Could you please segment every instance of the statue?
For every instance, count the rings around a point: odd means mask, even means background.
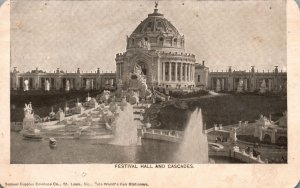
[[[23,119],[23,124],[22,122],[23,128],[23,130],[33,131],[35,128],[35,117],[32,111],[32,106],[30,101],[29,104],[24,103],[26,104],[25,105],[24,111],[25,117]]]
[[[53,109],[53,105],[51,108],[51,112],[49,113],[49,117],[52,118],[56,117],[55,116],[54,110]]]
[[[48,80],[46,80],[45,87],[45,91],[49,91],[50,89],[50,84]]]
[[[90,89],[90,80],[88,78],[86,81],[86,88],[87,90]]]
[[[128,100],[129,98],[129,103],[131,104],[135,104],[139,103],[139,93],[134,91],[130,91],[127,96]]]
[[[237,88],[237,92],[239,93],[243,92],[243,86],[244,84],[242,79],[239,79],[238,87]]]
[[[158,2],[156,1],[155,1],[155,8],[156,10],[158,6]]]
[[[135,63],[134,70],[134,74],[138,75],[136,76],[143,75],[142,69],[140,65],[136,64]],[[138,79],[139,79],[139,78],[138,77]]]
[[[221,80],[217,79],[216,88],[216,92],[222,91],[221,90],[221,88],[220,81]]]
[[[146,41],[143,37],[138,44],[139,47],[142,48],[146,48],[144,49],[150,50],[150,45],[148,41]]]
[[[236,143],[237,139],[236,135],[237,137],[237,128],[235,127],[233,127],[230,133],[230,137],[232,142],[235,143]]]
[[[145,45],[147,50],[150,50],[150,44],[147,40],[145,43]]]
[[[122,79],[118,79],[117,84],[118,85],[122,85],[123,83]]]
[[[30,101],[29,104],[26,104],[25,102],[24,114],[25,112],[25,117],[28,118],[33,118],[34,116],[33,112],[32,111],[32,106]]]
[[[70,84],[68,79],[66,82],[66,84],[65,91],[69,91],[70,89]]]
[[[265,93],[267,88],[266,87],[266,83],[264,78],[261,84],[259,93]]]
[[[24,80],[24,91],[28,91],[29,90],[29,86],[27,85],[29,85],[29,81],[28,80]]]

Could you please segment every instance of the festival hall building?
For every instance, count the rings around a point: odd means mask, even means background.
[[[100,73],[99,69],[94,72],[87,73],[80,72],[80,68],[75,72],[63,72],[58,69],[52,73],[47,73],[38,69],[23,73],[16,70],[16,67],[11,73],[11,90],[23,90],[26,84],[29,90],[45,90],[48,86],[50,90],[78,90],[82,89],[91,90],[100,90],[107,89],[112,90],[116,89],[118,85],[123,87],[128,85],[134,74],[137,69],[141,71],[148,87],[163,88],[163,90],[174,90],[189,91],[201,89],[213,90],[217,92],[254,92],[259,90],[262,92],[286,92],[287,88],[287,73],[278,70],[277,65],[272,72],[267,71],[259,72],[252,67],[250,71],[232,71],[231,67],[226,71],[210,71],[203,61],[199,64],[196,60],[195,55],[185,52],[185,37],[165,18],[163,14],[159,13],[156,4],[154,12],[141,22],[127,39],[127,43],[126,52],[116,54],[116,73]]]
[[[121,81],[125,84],[129,81],[128,75],[134,72],[135,67],[140,67],[146,78],[146,82],[149,87],[182,88],[191,88],[195,87],[194,74],[195,76],[195,64],[196,62],[195,55],[185,52],[185,40],[184,35],[181,35],[177,29],[173,26],[171,22],[166,19],[163,14],[159,13],[156,5],[153,13],[149,14],[147,18],[141,22],[129,37],[127,35],[127,45],[126,52],[117,54],[115,59],[116,61],[116,79]]]

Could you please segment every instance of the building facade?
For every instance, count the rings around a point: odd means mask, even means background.
[[[50,83],[49,84],[49,90],[66,90],[66,86],[71,90],[79,90],[83,89],[88,90],[101,90],[105,89],[114,90],[116,87],[116,80],[115,73],[100,73],[99,67],[96,72],[85,73],[81,72],[79,67],[76,72],[72,73],[63,72],[58,69],[52,73],[42,71],[37,69],[24,73],[19,72],[15,67],[11,74],[11,90],[23,90],[25,86],[26,79],[28,83],[28,90],[46,90],[46,82]]]
[[[149,87],[153,86],[158,87],[175,88],[186,87],[194,87],[195,85],[194,77],[195,73],[195,64],[196,62],[195,55],[191,54],[185,52],[185,43],[184,36],[180,34],[176,28],[165,18],[163,14],[159,13],[156,6],[153,13],[148,15],[148,16],[145,20],[141,22],[129,37],[127,35],[127,43],[126,52],[117,54],[115,59],[116,63],[116,79],[121,81],[126,84],[128,81],[128,75],[133,72],[136,66],[140,67],[146,78],[146,82]]]
[[[205,66],[204,61],[202,61],[202,64],[195,64],[195,76],[194,74],[195,86],[198,88],[203,89],[207,89],[209,77],[209,68]]]
[[[237,90],[248,92],[254,92],[259,90],[263,87],[265,87],[266,91],[273,92],[279,92],[281,91],[286,92],[287,88],[287,72],[278,71],[277,65],[272,72],[264,72],[266,71],[261,72],[255,71],[254,66],[252,66],[251,70],[247,71],[232,71],[230,66],[227,71],[223,72],[209,72],[209,75],[207,88],[218,92],[223,91],[239,91]]]

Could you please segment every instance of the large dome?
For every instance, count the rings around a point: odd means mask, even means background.
[[[146,48],[150,50],[160,50],[170,52],[184,52],[184,36],[181,36],[177,29],[171,24],[171,22],[166,19],[163,14],[159,13],[157,8],[155,8],[153,13],[149,14],[147,18],[140,23],[129,37],[127,37],[127,50],[143,48]]]
[[[145,20],[141,22],[133,32],[132,35],[134,35],[143,34],[148,32],[157,33],[163,33],[176,36],[180,35],[178,31],[171,23],[171,22],[164,18],[163,14],[158,13],[158,9],[155,9],[153,14],[148,14],[148,16]]]

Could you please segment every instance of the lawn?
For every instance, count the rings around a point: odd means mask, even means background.
[[[169,105],[161,109],[160,113],[158,115],[158,120],[162,123],[160,128],[167,129],[184,130],[186,124],[192,111],[199,107],[202,109],[203,118],[203,122],[206,124],[206,128],[210,128],[215,124],[221,124],[226,125],[235,124],[239,121],[254,121],[262,114],[269,117],[270,112],[272,115],[272,120],[278,119],[283,111],[287,110],[287,99],[282,97],[274,96],[245,95],[244,95],[225,95],[223,96],[219,96],[207,98],[202,98],[190,100],[185,100],[185,101],[189,109],[180,109],[173,105]]]

